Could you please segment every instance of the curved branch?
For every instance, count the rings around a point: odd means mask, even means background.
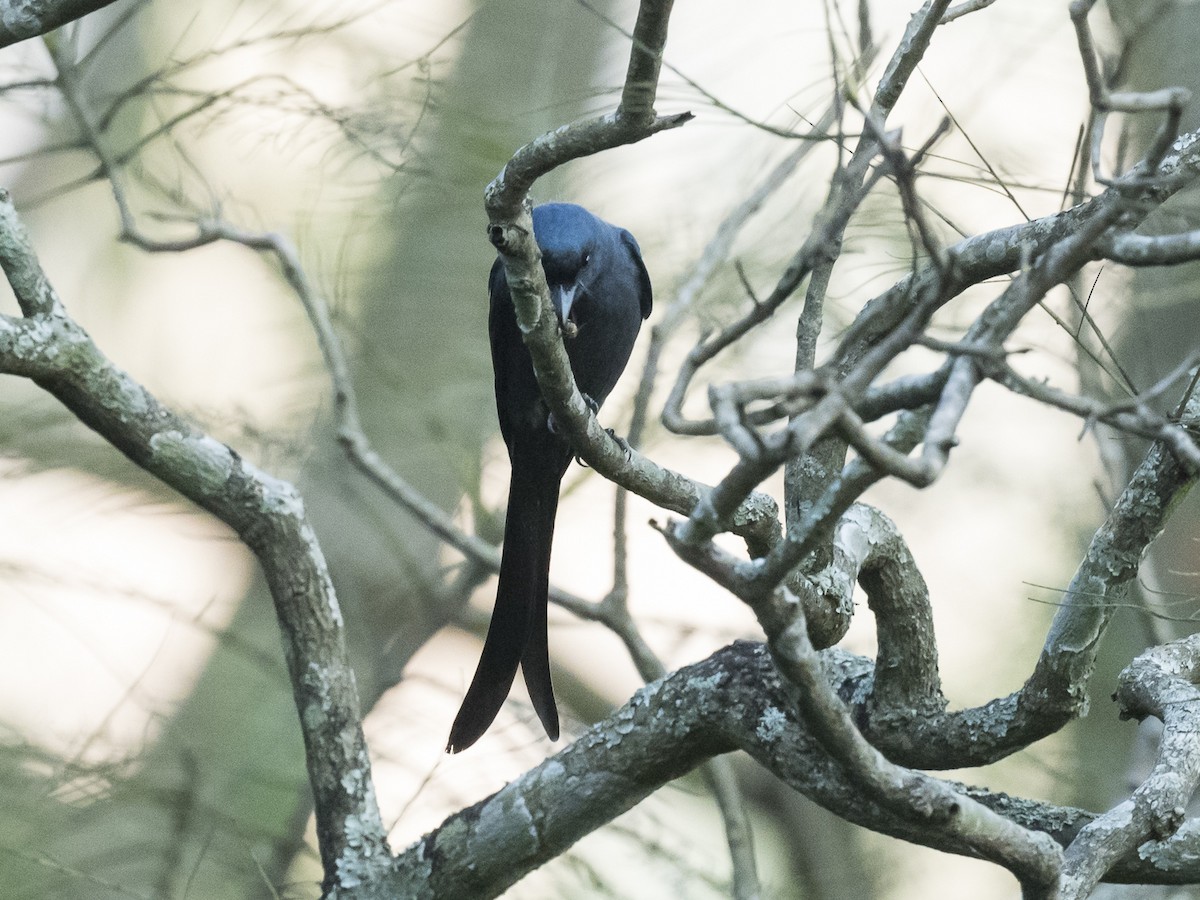
[[[1166,444],[1161,442],[1153,445],[1092,541],[1063,598],[1034,671],[1020,690],[980,707],[931,716],[911,724],[903,761],[914,767],[943,769],[984,765],[996,761],[1061,728],[1082,712],[1100,641],[1115,610],[1124,603],[1146,549],[1165,526],[1176,503],[1197,480]],[[1200,394],[1190,399],[1181,422],[1186,428],[1200,425]],[[890,754],[894,749],[885,733],[878,733],[867,725],[868,736]]]
[[[794,714],[794,701],[765,645],[739,641],[638,691],[625,706],[591,729],[577,741],[480,803],[449,816],[439,827],[399,854],[387,884],[393,896],[424,898],[492,897],[674,778],[714,755],[741,749],[796,790],[851,822],[895,837],[963,855],[978,856],[961,834],[933,834],[926,824],[917,825],[869,798]],[[1065,847],[1096,815],[940,781],[957,796],[984,806],[1023,829],[1044,832]],[[1108,876],[1114,881],[1168,884],[1200,879],[1200,833],[1183,828],[1154,860],[1128,853]],[[870,671],[870,661],[836,650],[821,653],[821,666],[830,687],[840,692]]]
[[[376,804],[354,676],[347,657],[342,616],[323,555],[305,515],[303,501],[293,486],[261,471],[225,445],[192,427],[106,358],[83,329],[65,313],[48,282],[6,192],[0,191],[0,263],[28,318],[0,323],[0,371],[28,376],[136,464],[227,524],[259,559],[275,605],[304,742],[327,888],[379,876],[389,858],[386,833]]]
[[[1122,706],[1121,718],[1143,719],[1151,715],[1163,721],[1164,727],[1158,759],[1149,777],[1135,790],[1131,798],[1088,824],[1070,845],[1065,858],[1062,900],[1084,900],[1112,865],[1147,841],[1161,841],[1176,833],[1182,824],[1185,810],[1200,782],[1200,695],[1200,635],[1192,635],[1166,645],[1155,647],[1138,656],[1121,674],[1116,698]]]
[[[1032,831],[962,795],[945,781],[892,763],[864,738],[852,720],[848,709],[828,683],[819,657],[809,640],[801,605],[796,604],[796,615],[786,629],[770,636],[771,655],[794,689],[791,696],[823,746],[842,764],[848,777],[870,799],[902,820],[927,832],[930,842],[954,841],[970,848],[970,852],[1008,868],[1021,882],[1025,898],[1052,898],[1062,862],[1061,849],[1045,834]]]
[[[1164,235],[1147,235],[1128,233],[1114,235],[1099,249],[1104,258],[1132,267],[1177,265],[1200,259],[1200,229]]]
[[[856,504],[843,516],[838,528],[839,534],[852,528],[858,540],[866,544],[866,553],[858,570],[858,580],[866,593],[868,604],[875,617],[877,634],[877,655],[869,711],[873,718],[903,715],[905,727],[914,716],[944,711],[947,702],[942,695],[932,609],[927,586],[905,541],[893,522],[878,509]]]

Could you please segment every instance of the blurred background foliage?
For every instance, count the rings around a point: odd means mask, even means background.
[[[484,283],[492,255],[483,234],[482,189],[518,145],[550,128],[614,104],[628,42],[607,20],[631,25],[635,3],[519,0],[302,3],[220,0],[192,7],[122,0],[61,37],[82,59],[84,105],[120,171],[141,231],[159,238],[189,234],[189,219],[218,212],[237,226],[289,233],[332,305],[353,366],[366,430],[380,453],[421,491],[493,541],[506,475],[491,408]],[[232,536],[139,472],[26,383],[4,378],[0,398],[0,880],[8,898],[310,898],[318,893],[304,764],[270,604],[249,557]],[[440,750],[474,657],[491,586],[349,469],[334,438],[326,379],[307,319],[269,262],[236,245],[152,255],[117,241],[118,211],[38,40],[0,54],[0,182],[13,192],[62,299],[112,357],[177,409],[260,465],[301,485],[344,606],[384,811],[399,847],[551,752],[518,704],[476,751],[449,759]],[[882,484],[871,497],[902,526],[933,590],[947,689],[954,703],[977,703],[1017,687],[1036,656],[1055,600],[1141,449],[1109,433],[1078,440],[1078,422],[987,389],[964,422],[954,467],[927,493]],[[538,183],[537,198],[581,201],[639,236],[663,308],[726,213],[786,152],[825,108],[858,43],[853,5],[696,2],[676,9],[659,109],[699,114],[689,127],[567,167]],[[893,118],[916,147],[947,113],[956,121],[919,184],[948,241],[1062,206],[1087,97],[1064,7],[1013,0],[945,27]],[[1011,895],[1009,878],[983,863],[944,857],[850,828],[747,764],[740,767],[769,896],[830,899]],[[1152,604],[1172,621],[1131,610],[1118,615],[1096,682],[1093,715],[1046,742],[964,780],[1099,809],[1123,795],[1138,763],[1134,726],[1117,722],[1108,699],[1116,672],[1148,641],[1190,630],[1197,584],[1195,500],[1150,560]],[[721,897],[729,875],[720,821],[700,781],[685,778],[514,888],[511,896]],[[1194,348],[1200,327],[1195,271],[1125,274],[1102,271],[1090,307],[1115,347],[1119,369],[1091,337],[1039,320],[1021,332],[1026,372],[1119,395],[1123,371],[1144,388]],[[631,529],[632,606],[657,652],[673,667],[755,631],[749,614],[677,563],[645,523],[655,510],[634,502]],[[1195,4],[1114,2],[1107,47],[1123,81],[1138,88],[1197,82]],[[883,186],[852,226],[834,279],[826,342],[914,260],[896,195]],[[806,233],[838,155],[823,143],[748,227],[735,250],[752,284],[769,285]],[[571,476],[556,543],[555,582],[596,600],[610,587],[612,490],[581,471]],[[552,626],[566,705],[577,725],[622,701],[638,683],[615,638],[559,615]],[[778,373],[792,365],[794,324],[785,313],[726,359],[716,378]],[[737,274],[725,266],[666,355],[664,380],[696,334],[745,299]],[[675,441],[652,431],[648,452],[694,476],[712,481],[732,459],[718,441]],[[910,13],[909,4],[872,3],[872,29],[886,58]],[[1111,158],[1135,156],[1145,122],[1110,124]],[[984,285],[938,320],[948,337],[997,288]],[[858,622],[846,645],[870,653],[871,623]],[[629,390],[606,406],[606,424],[622,427]],[[1071,322],[1075,307],[1064,291],[1049,301]],[[1168,213],[1192,221],[1195,201],[1182,198]]]

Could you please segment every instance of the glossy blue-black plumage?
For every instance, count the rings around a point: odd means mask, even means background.
[[[551,429],[528,351],[522,339],[501,261],[497,258],[489,279],[490,306],[489,327],[498,417],[512,467],[503,550],[495,608],[479,664],[451,731],[447,750],[455,753],[473,744],[491,724],[509,693],[518,665],[522,670],[534,709],[551,739],[558,738],[559,724],[550,677],[546,619],[549,564],[560,483],[573,455],[569,442]],[[625,367],[643,319],[651,313],[652,288],[636,241],[629,232],[611,225],[574,204],[551,203],[533,209],[534,232],[555,309],[564,325],[564,341],[578,388],[598,406],[604,402]]]

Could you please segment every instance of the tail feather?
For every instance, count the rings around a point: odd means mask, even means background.
[[[495,605],[482,654],[468,691],[451,729],[447,750],[454,754],[474,744],[491,725],[509,694],[519,664],[523,668],[533,705],[551,739],[558,738],[558,719],[551,686],[548,656],[546,614],[550,556],[562,469],[542,454],[514,454],[500,571]]]
[[[547,627],[548,595],[548,581],[537,594],[540,600],[534,613],[531,633],[521,659],[521,668],[532,705],[550,740],[557,740],[560,734],[558,713],[554,697],[549,660]]]

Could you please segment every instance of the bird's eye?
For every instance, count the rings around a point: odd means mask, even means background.
[[[591,253],[585,253],[583,257],[582,264],[586,267],[588,265],[591,259]]]

